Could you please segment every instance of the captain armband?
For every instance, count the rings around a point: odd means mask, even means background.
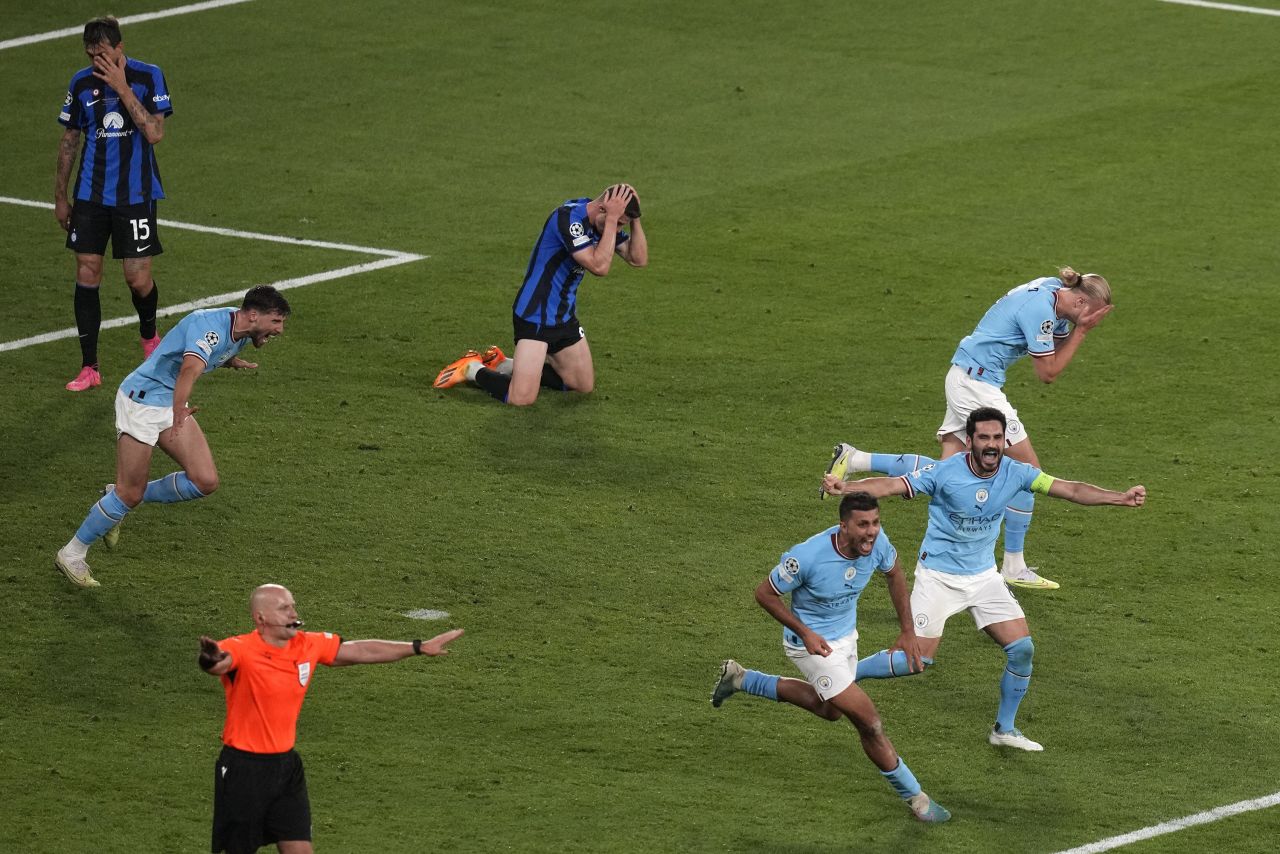
[[[1043,472],[1041,472],[1033,481],[1029,488],[1030,492],[1048,495],[1051,487],[1055,481],[1055,478]]]

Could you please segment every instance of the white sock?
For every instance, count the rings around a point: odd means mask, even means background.
[[[864,472],[871,471],[872,462],[870,453],[862,450],[854,449],[849,456],[850,462],[849,471]]]
[[[84,559],[87,555],[90,546],[81,542],[78,538],[73,535],[71,539],[63,549],[69,556]]]
[[[1002,575],[1009,577],[1015,577],[1024,573],[1028,569],[1023,552],[1011,552],[1005,551],[1002,568]]]
[[[479,370],[484,367],[481,361],[478,360],[467,364],[465,371],[465,377],[467,381],[474,383]]]
[[[495,369],[498,373],[510,376],[513,372],[514,368],[514,358],[508,358],[500,363]]]

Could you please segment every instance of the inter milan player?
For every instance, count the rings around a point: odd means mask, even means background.
[[[262,284],[247,291],[240,309],[224,308],[198,310],[184,318],[167,333],[148,359],[124,379],[116,395],[117,463],[116,481],[94,505],[72,539],[56,553],[55,564],[73,584],[83,587],[99,587],[85,559],[89,548],[100,537],[110,549],[115,547],[123,517],[140,502],[172,503],[203,498],[217,489],[220,480],[208,443],[188,404],[196,379],[215,368],[255,369],[258,365],[240,358],[238,354],[250,341],[258,348],[282,332],[291,307],[275,288]],[[182,470],[148,482],[151,459],[157,446],[181,466]]]
[[[937,434],[942,460],[965,451],[965,423],[972,410],[984,406],[1000,409],[1007,418],[1007,456],[1039,468],[1039,460],[1022,421],[1003,392],[1007,367],[1029,353],[1040,381],[1051,384],[1070,363],[1089,332],[1112,310],[1110,286],[1106,279],[1095,273],[1080,274],[1067,266],[1055,277],[1039,278],[1011,290],[988,310],[972,334],[960,341],[945,381],[947,411]],[[1029,589],[1058,589],[1058,583],[1042,576],[1025,560],[1025,539],[1032,520],[1034,493],[1023,489],[1011,497],[1005,522],[1004,556],[1000,570],[1006,584]],[[869,456],[846,444],[837,445],[829,471],[842,478],[850,471],[875,471],[897,476],[909,474],[911,465],[924,458],[910,457],[885,461],[888,455],[874,455],[886,465],[881,469],[870,464]]]
[[[297,719],[307,690],[319,663],[330,667],[391,662],[418,655],[439,656],[448,654],[447,646],[464,633],[458,628],[424,641],[399,642],[380,640],[345,641],[332,632],[299,632],[302,627],[291,592],[278,584],[266,584],[254,589],[249,603],[255,631],[217,641],[202,635],[198,665],[207,673],[220,677],[225,694],[226,714],[222,740],[224,745],[214,768],[214,807],[212,851],[247,854],[274,842],[281,854],[308,854],[312,851],[310,807],[302,761],[295,749]]]
[[[737,691],[792,704],[833,722],[847,717],[858,732],[864,751],[919,821],[945,822],[951,814],[929,798],[885,734],[875,705],[855,681],[857,657],[856,607],[860,594],[876,571],[884,574],[902,631],[892,650],[908,659],[912,669],[924,669],[909,610],[906,584],[896,551],[881,527],[877,500],[865,493],[850,493],[841,501],[838,524],[789,549],[754,593],[762,608],[783,625],[783,650],[806,679],[785,678],[745,669],[733,659],[724,661],[711,701],[716,708]],[[790,593],[790,607],[781,597]]]
[[[919,552],[910,604],[923,663],[932,664],[948,617],[967,610],[978,626],[1006,652],[1006,663],[1001,677],[996,722],[987,738],[991,744],[1036,752],[1044,748],[1015,728],[1015,717],[1030,680],[1034,648],[1025,614],[995,567],[994,545],[1011,499],[1025,490],[1086,505],[1143,506],[1147,491],[1140,484],[1120,493],[1084,483],[1056,479],[1029,464],[1006,458],[1006,418],[1001,410],[984,406],[971,411],[965,425],[968,451],[937,463],[928,463],[904,476],[845,481],[836,474],[827,474],[822,487],[830,494],[865,492],[877,497],[930,495],[927,529]],[[904,676],[917,671],[912,660],[901,651],[884,650],[857,663],[858,679]]]
[[[138,314],[143,360],[161,343],[156,328],[158,297],[150,260],[161,252],[155,201],[165,198],[154,152],[165,133],[165,118],[172,114],[170,95],[161,68],[126,56],[118,21],[110,16],[88,21],[83,30],[83,47],[92,64],[73,75],[58,120],[65,128],[59,146],[54,192],[55,218],[68,235],[66,246],[76,254],[75,316],[82,355],[82,369],[65,387],[77,393],[102,384],[96,347],[102,318],[99,295],[106,245],[111,241],[113,258],[122,259],[124,276]],[[71,202],[68,198],[68,180],[82,133],[85,137]]]
[[[514,351],[510,359],[495,345],[482,354],[472,349],[440,371],[433,385],[437,388],[447,388],[469,380],[501,401],[518,406],[533,404],[541,388],[588,393],[594,389],[594,368],[590,349],[576,311],[576,295],[584,270],[601,277],[609,274],[615,253],[631,266],[644,267],[648,262],[647,240],[640,222],[640,201],[631,185],[619,184],[607,188],[598,198],[569,199],[551,213],[532,252],[524,281],[513,303]]]

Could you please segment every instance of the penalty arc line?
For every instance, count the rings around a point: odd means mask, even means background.
[[[1280,791],[1263,797],[1242,801],[1181,818],[1172,820],[1135,831],[1059,852],[1056,854],[1095,854],[1162,835],[1213,822],[1236,815],[1280,805]]]
[[[362,263],[269,283],[280,291],[427,259],[430,256],[385,249],[259,233],[159,219],[161,224],[181,230],[189,230],[216,235],[382,256],[380,260]],[[234,303],[243,297],[243,291],[234,291],[165,307],[157,311],[157,318],[213,306]],[[0,353],[77,336],[77,328],[67,328],[18,340],[0,343]],[[0,196],[0,203],[53,210],[51,203]],[[137,323],[136,315],[103,320],[100,329],[109,329]]]
[[[245,3],[251,0],[208,0],[208,2],[202,2],[169,9],[117,18],[121,25],[137,23],[169,17],[214,9],[221,7]],[[0,41],[0,50],[28,45],[70,36],[83,34],[84,25],[82,25],[34,35]]]

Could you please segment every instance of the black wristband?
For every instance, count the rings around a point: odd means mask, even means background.
[[[422,655],[421,645],[422,647],[422,639],[413,639],[412,644],[413,650],[415,655]]]

